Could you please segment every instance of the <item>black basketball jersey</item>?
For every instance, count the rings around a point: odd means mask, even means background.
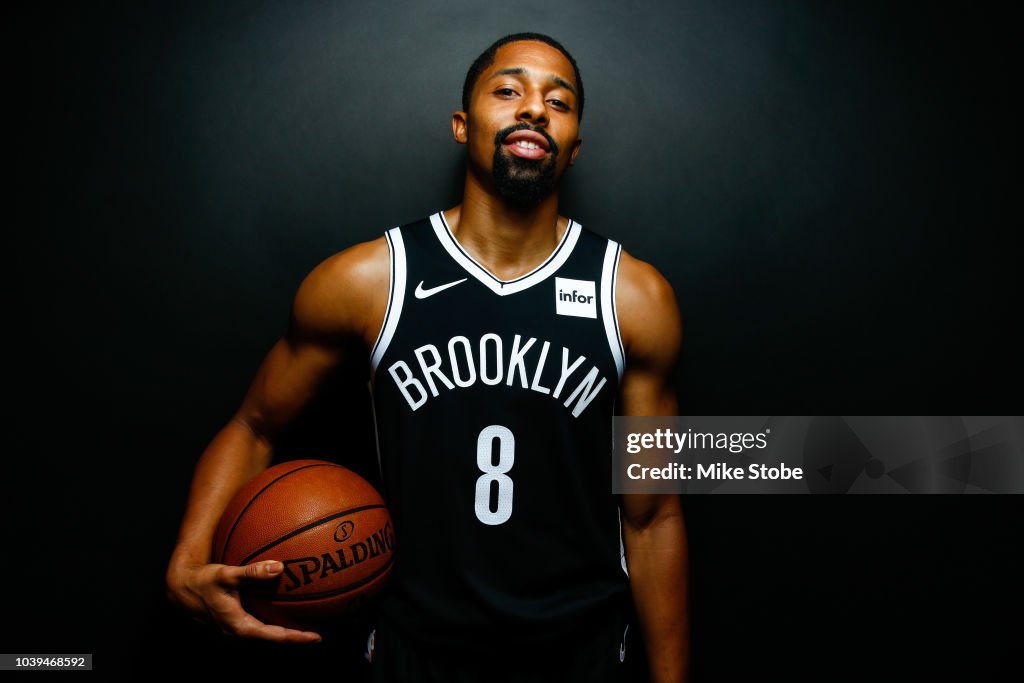
[[[371,386],[382,476],[396,534],[396,565],[379,609],[383,617],[419,637],[438,643],[530,641],[557,637],[624,603],[628,590],[617,496],[612,495],[612,416],[624,361],[615,310],[615,282],[620,246],[570,221],[556,248],[540,266],[515,280],[501,281],[474,260],[458,243],[441,213],[386,232],[391,261],[390,295],[385,320],[371,356]]]

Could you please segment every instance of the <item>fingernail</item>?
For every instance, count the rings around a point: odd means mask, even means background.
[[[279,562],[271,562],[266,565],[267,567],[268,573],[272,574],[276,574],[281,572],[283,565]]]

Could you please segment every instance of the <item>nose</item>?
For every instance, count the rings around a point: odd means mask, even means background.
[[[543,125],[547,123],[547,110],[543,98],[543,93],[537,90],[529,90],[520,101],[520,105],[517,112],[517,119],[524,121],[528,121],[538,125]]]

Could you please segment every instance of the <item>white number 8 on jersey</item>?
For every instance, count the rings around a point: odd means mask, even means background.
[[[477,447],[477,458],[478,468],[484,473],[476,480],[475,499],[475,512],[480,521],[488,525],[499,525],[507,521],[511,516],[513,503],[513,480],[507,475],[514,463],[514,452],[515,440],[511,430],[501,425],[491,425],[483,429],[478,436]],[[497,509],[491,510],[491,482],[497,482]],[[493,442],[496,438],[499,445],[499,456],[497,464],[493,464]]]

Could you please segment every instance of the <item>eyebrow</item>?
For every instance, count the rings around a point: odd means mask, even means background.
[[[528,75],[529,73],[524,67],[509,67],[498,71],[487,79],[490,80],[501,75]],[[552,75],[550,80],[561,87],[568,89],[575,97],[578,97],[576,90],[573,86],[557,75]]]

